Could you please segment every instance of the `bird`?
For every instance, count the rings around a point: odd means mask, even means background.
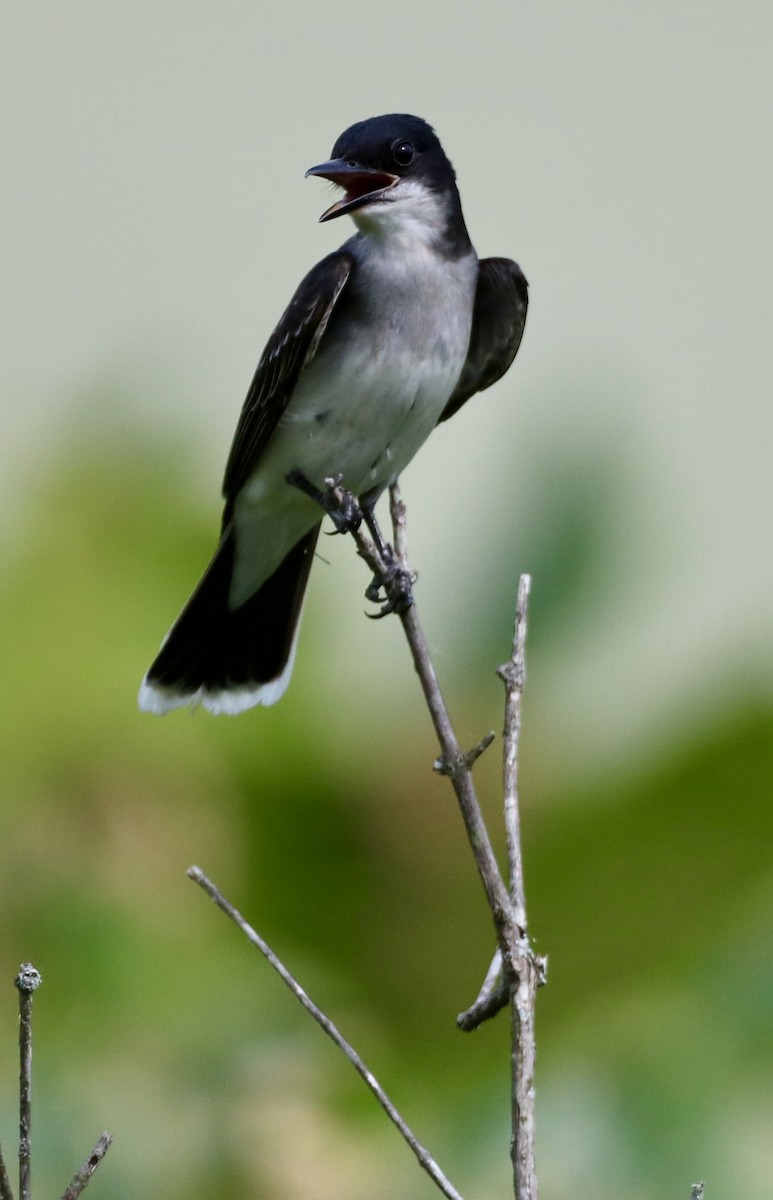
[[[432,126],[419,117],[398,112],[354,123],[335,141],[330,158],[305,173],[336,184],[344,192],[319,218],[323,223],[348,214],[357,230],[340,248],[320,260],[302,280],[263,351],[243,405],[224,472],[222,530],[216,552],[141,683],[139,708],[159,716],[187,704],[230,715],[278,701],[288,686],[295,657],[302,606],[323,513],[309,493],[336,477],[367,511],[407,465],[436,426],[457,412],[470,397],[494,384],[511,365],[523,336],[528,300],[527,282],[519,266],[508,258],[478,258],[466,229],[455,173]],[[308,492],[293,484],[298,478],[308,480]]]

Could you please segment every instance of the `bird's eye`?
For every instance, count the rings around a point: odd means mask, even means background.
[[[396,164],[403,167],[409,165],[412,161],[414,157],[414,147],[409,141],[399,140],[392,145],[392,156]]]

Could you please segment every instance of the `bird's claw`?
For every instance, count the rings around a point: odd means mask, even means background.
[[[382,605],[378,612],[365,614],[371,619],[380,619],[394,612],[398,614],[406,612],[413,604],[412,586],[415,578],[410,571],[403,567],[393,559],[386,561],[384,574],[375,574],[365,593],[366,600]]]
[[[335,527],[333,534],[342,534],[355,533],[363,522],[363,512],[353,495],[345,491],[335,492],[332,486],[323,498],[323,506]]]
[[[363,513],[354,496],[340,486],[343,477],[339,475],[325,480],[326,491],[319,490],[299,469],[293,469],[286,475],[286,481],[301,491],[321,507],[330,518],[335,527],[334,534],[354,533],[362,525]]]
[[[359,504],[354,496],[343,488],[341,474],[325,479],[326,490],[322,491],[297,467],[287,474],[286,481],[301,491],[321,507],[333,522],[335,534],[356,533],[364,519],[372,535],[376,551],[383,561],[384,570],[375,574],[365,593],[366,599],[381,606],[377,613],[367,614],[372,619],[380,619],[391,613],[405,613],[413,604],[412,586],[416,577],[400,563],[392,548],[384,541],[373,514],[372,506]]]

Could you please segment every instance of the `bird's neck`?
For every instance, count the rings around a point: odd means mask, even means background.
[[[466,257],[472,250],[457,191],[442,194],[430,189],[417,187],[413,193],[371,208],[366,207],[352,214],[362,238],[369,243],[368,250],[374,254],[412,256],[431,252],[446,258],[456,259]]]

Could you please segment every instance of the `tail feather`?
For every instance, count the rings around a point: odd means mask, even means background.
[[[194,593],[162,645],[140,688],[139,705],[143,710],[161,714],[181,706],[199,703],[214,713],[237,713],[258,704],[274,704],[286,689],[292,669],[303,598],[319,529],[318,524],[294,546],[277,569],[245,603],[231,611],[228,601],[234,558],[233,530],[227,528],[216,553]]]

